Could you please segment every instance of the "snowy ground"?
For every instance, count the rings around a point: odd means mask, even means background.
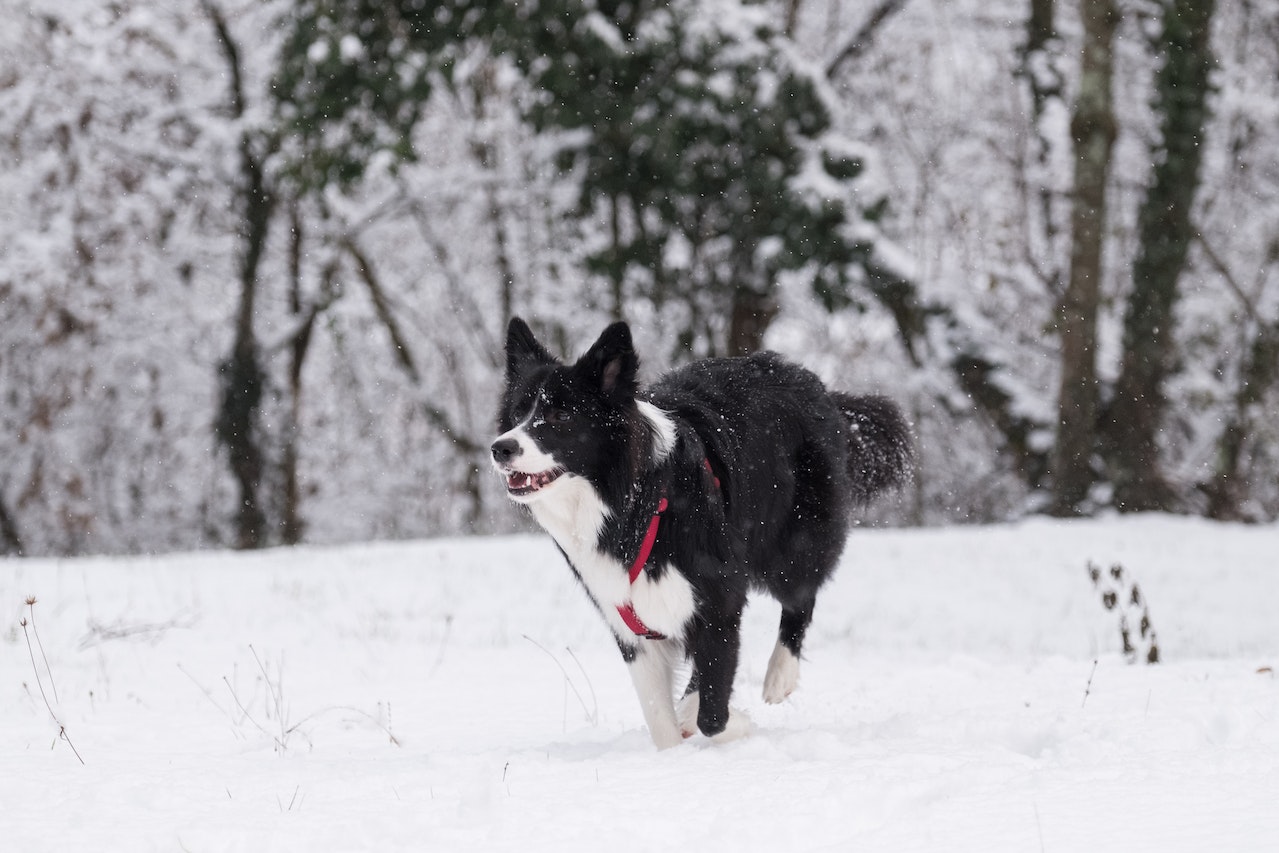
[[[856,532],[839,575],[820,601],[798,692],[784,706],[768,707],[758,698],[778,611],[769,601],[754,601],[746,620],[743,662],[734,703],[754,718],[753,737],[720,747],[697,737],[666,753],[653,750],[616,648],[546,538],[532,537],[124,559],[0,561],[0,850],[240,850],[799,851],[1275,851],[1279,838],[1279,528],[1224,526],[1193,520],[1150,517],[1077,523],[1035,521],[1008,527]],[[1103,611],[1084,571],[1087,560],[1122,563],[1146,593],[1164,661],[1155,667],[1124,664],[1115,617]],[[84,762],[58,737],[41,686]],[[32,617],[49,664],[27,653]]]

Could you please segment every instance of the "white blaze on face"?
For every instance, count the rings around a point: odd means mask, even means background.
[[[554,456],[544,451],[527,431],[532,416],[496,438],[494,444],[506,441],[514,441],[519,450],[507,461],[492,460],[494,467],[506,479],[509,498],[520,503],[528,503],[542,496],[540,492],[558,480],[562,470]]]
[[[508,465],[494,461],[494,466],[504,473],[511,470],[533,473],[549,470],[559,466],[554,457],[542,450],[527,431],[531,418],[526,418],[522,423],[499,436],[494,443],[509,440],[514,440],[521,450]]]

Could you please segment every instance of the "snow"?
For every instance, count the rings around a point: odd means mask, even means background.
[[[654,751],[618,651],[545,535],[159,557],[0,561],[0,730],[4,730],[0,801],[0,850],[557,850],[723,850],[1169,851],[1279,850],[1279,622],[1275,618],[1279,530],[1152,516],[1075,522],[1036,520],[1002,527],[855,531],[839,574],[820,599],[796,691],[783,705],[765,705],[761,695],[778,609],[756,600],[748,611],[734,704],[754,720],[752,736],[721,746],[697,736],[666,752]],[[1103,610],[1086,573],[1086,562],[1122,563],[1148,600],[1164,663],[1128,666],[1120,653],[1117,617]],[[84,764],[59,739],[39,690],[45,690]],[[48,664],[29,658],[22,618],[37,630]]]

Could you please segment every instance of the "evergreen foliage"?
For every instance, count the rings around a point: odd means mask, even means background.
[[[613,313],[620,315],[625,298],[638,295],[659,305],[673,295],[697,294],[682,343],[692,347],[707,317],[729,317],[737,300],[765,301],[783,271],[804,269],[822,303],[832,310],[852,303],[851,284],[872,248],[881,198],[859,208],[856,183],[863,170],[863,155],[831,137],[831,113],[817,78],[796,61],[764,8],[726,0],[669,3],[557,0],[530,5],[500,2],[372,3],[367,0],[304,0],[284,51],[276,88],[280,113],[299,135],[290,170],[309,187],[355,182],[381,153],[401,162],[414,158],[414,130],[434,85],[457,86],[484,56],[499,58],[528,84],[523,116],[539,133],[553,138],[556,164],[577,181],[577,215],[607,223],[607,237],[584,256],[587,269],[610,285]],[[711,350],[722,349],[722,341],[702,341]]]

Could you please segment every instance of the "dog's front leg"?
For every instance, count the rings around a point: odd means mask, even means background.
[[[672,694],[675,650],[671,640],[656,640],[646,639],[631,647],[623,646],[623,654],[628,664],[628,668],[639,699],[642,711],[654,743],[660,749],[666,749],[682,743],[683,735],[676,718]]]
[[[739,656],[741,614],[744,600],[730,602],[719,608],[707,608],[695,637],[693,654],[697,680],[697,693],[689,696],[695,698],[698,729],[705,735],[717,741],[732,740],[747,735],[751,727],[749,719],[743,712],[731,710],[729,704]]]

